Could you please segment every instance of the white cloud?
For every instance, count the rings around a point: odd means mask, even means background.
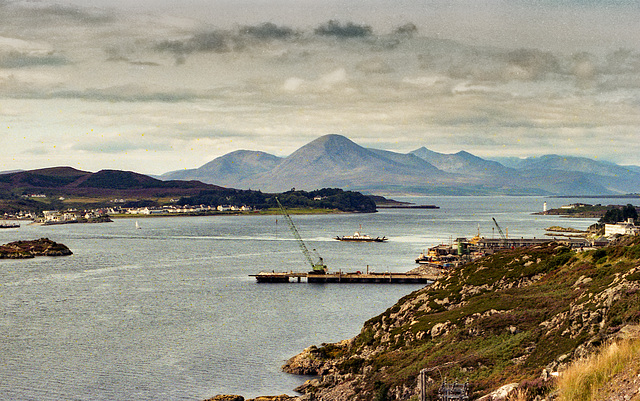
[[[287,79],[284,84],[283,87],[284,90],[289,92],[293,92],[297,91],[305,84],[305,80],[296,77],[292,77]]]
[[[592,9],[581,9],[571,18],[565,5],[559,8],[538,2],[536,14],[526,15],[531,6],[518,1],[493,16],[501,1],[483,1],[466,11],[460,1],[427,1],[429,13],[443,20],[420,23],[424,13],[389,14],[386,25],[366,18],[353,21],[358,26],[372,24],[373,34],[352,38],[318,37],[312,30],[327,21],[320,13],[309,25],[283,18],[270,25],[264,15],[223,25],[166,15],[124,15],[98,9],[50,8],[44,0],[39,7],[21,8],[18,2],[0,7],[0,14],[7,23],[0,38],[0,113],[6,117],[9,137],[16,139],[11,168],[31,168],[67,158],[99,170],[101,162],[155,174],[178,168],[193,168],[227,152],[246,147],[286,155],[322,134],[339,133],[365,144],[374,143],[407,152],[423,145],[453,152],[463,149],[484,156],[492,152],[517,155],[557,151],[557,143],[572,145],[563,148],[574,154],[596,154],[606,159],[608,153],[626,164],[640,164],[637,145],[627,139],[640,130],[640,53],[637,48],[619,49],[626,39],[604,49],[600,31],[594,41],[597,53],[577,44],[589,39],[569,32],[572,24],[581,36],[586,22],[593,24]],[[540,14],[558,22],[555,12],[565,18],[562,25],[531,33],[531,21],[523,21],[522,30],[532,35],[525,41],[518,32],[510,45],[502,47],[510,39],[494,33],[510,34],[516,23]],[[418,29],[413,36],[388,34],[406,22],[415,22]],[[601,12],[605,21],[630,8],[619,5]],[[414,10],[417,2],[402,0],[394,8]],[[459,26],[472,11],[479,12],[464,30]],[[635,29],[623,25],[621,39]],[[53,158],[33,157],[34,149]],[[386,10],[386,3],[368,0]],[[504,16],[520,18],[497,23]],[[458,33],[443,25],[460,28]],[[335,11],[335,18],[346,16]]]

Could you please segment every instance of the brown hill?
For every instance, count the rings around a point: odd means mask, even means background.
[[[0,175],[0,192],[13,195],[43,194],[48,196],[83,197],[151,197],[184,196],[193,195],[205,190],[220,189],[220,187],[196,181],[162,181],[139,173],[115,170],[104,170],[94,173],[79,170],[69,167],[50,168],[17,172]]]

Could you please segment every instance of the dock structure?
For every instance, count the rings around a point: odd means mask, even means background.
[[[477,241],[477,247],[480,249],[499,249],[520,248],[530,246],[541,245],[545,243],[552,242],[554,239],[544,238],[514,238],[494,239],[490,239],[482,238]]]
[[[289,272],[261,272],[250,276],[257,278],[256,279],[258,283],[279,283],[300,282],[304,281],[308,283],[377,283],[381,284],[385,283],[398,284],[428,284],[433,282],[439,277],[436,275],[413,274],[407,273],[392,273],[388,272],[382,273],[375,273],[371,272],[367,273],[354,272],[346,273],[341,272],[321,274]]]

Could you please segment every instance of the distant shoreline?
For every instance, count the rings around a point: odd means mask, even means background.
[[[607,198],[614,199],[631,199],[640,198],[640,194],[636,194],[632,193],[633,194],[613,195],[559,195],[547,196],[550,198],[591,198],[600,199],[598,198],[607,199]]]
[[[382,208],[389,209],[438,209],[441,207],[434,205],[377,205],[376,207],[380,209],[384,209]]]

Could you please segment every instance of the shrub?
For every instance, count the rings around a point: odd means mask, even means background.
[[[338,367],[342,373],[359,373],[365,361],[363,358],[356,357],[350,358],[338,365]]]

